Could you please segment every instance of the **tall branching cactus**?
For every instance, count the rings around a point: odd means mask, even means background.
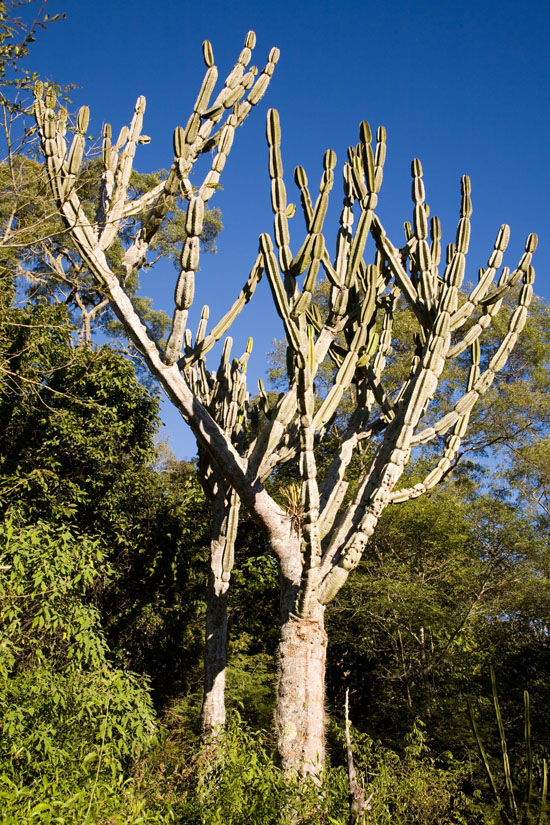
[[[525,754],[525,779],[521,784],[513,773],[508,752],[507,740],[498,697],[494,669],[490,667],[492,696],[499,737],[505,794],[503,799],[488,756],[480,735],[472,704],[468,700],[468,707],[472,729],[476,742],[503,825],[547,825],[550,813],[548,802],[548,775],[546,759],[542,759],[542,772],[540,786],[540,793],[536,795],[533,786],[533,760],[530,715],[530,700],[528,691],[524,691],[524,732]]]
[[[227,597],[234,560],[234,553],[239,519],[240,501],[234,489],[226,481],[206,451],[199,448],[199,471],[203,487],[213,503],[212,535],[205,635],[205,651],[204,664],[205,678],[202,717],[203,736],[206,741],[216,739],[225,726],[225,680],[227,660]],[[244,355],[230,363],[232,340],[228,337],[224,343],[218,372],[208,373],[203,358],[184,372],[194,392],[234,445],[242,452],[248,421],[249,396],[246,385],[246,365],[253,345],[250,338]],[[197,337],[201,340],[201,333],[210,312],[206,305],[202,310]]]
[[[412,163],[413,216],[400,243],[391,242],[377,212],[386,155],[386,132],[381,126],[373,137],[367,122],[360,125],[358,144],[350,147],[343,169],[344,197],[333,260],[323,234],[329,199],[335,180],[336,154],[330,150],[325,154],[318,194],[313,195],[303,168],[295,170],[305,227],[296,244],[295,206],[287,201],[278,113],[271,109],[266,120],[275,240],[263,233],[256,260],[232,306],[208,330],[209,312],[204,308],[194,338],[187,325],[194,294],[204,208],[218,185],[237,127],[265,92],[279,55],[273,48],[262,74],[248,68],[255,37],[251,34],[218,96],[211,102],[217,76],[209,43],[203,45],[207,71],[186,127],[175,130],[173,162],[166,180],[138,198],[129,196],[130,172],[137,145],[147,140],[141,133],[145,100],[139,97],[133,119],[112,145],[110,128],[104,133],[104,168],[97,219],[88,220],[78,197],[78,176],[88,115],[86,107],[80,111],[71,148],[66,147],[66,111],[57,107],[53,91],[37,87],[35,109],[52,191],[82,258],[154,374],[196,436],[207,485],[211,476],[215,490],[223,490],[226,503],[236,493],[253,518],[266,530],[280,567],[282,621],[278,699],[279,745],[283,766],[316,773],[324,761],[324,672],[327,640],[324,630],[324,606],[334,598],[360,560],[384,507],[424,494],[442,478],[455,462],[474,406],[503,367],[525,323],[534,276],[531,260],[537,237],[529,235],[521,261],[513,271],[501,266],[509,235],[508,226],[501,227],[486,266],[479,271],[478,284],[466,295],[463,291],[472,210],[469,179],[464,176],[456,237],[442,260],[440,221],[429,213],[420,161]],[[253,296],[265,271],[286,336],[289,388],[272,404],[260,383],[259,406],[266,420],[258,427],[243,390],[243,361],[230,367],[227,347],[215,379],[206,372],[205,359]],[[177,198],[185,199],[186,221],[171,332],[163,351],[145,327],[124,288],[125,276],[143,265],[152,240]],[[396,391],[386,377],[392,349],[394,311],[398,305],[407,305],[417,327],[406,378]],[[446,366],[468,349],[472,360],[464,387],[455,388],[453,409],[440,417],[430,409]],[[296,518],[269,495],[264,484],[277,466],[296,460],[300,478]],[[319,473],[316,449],[327,437],[345,392],[354,395],[354,409],[325,472]],[[414,447],[444,444],[425,480],[409,489],[397,488]],[[110,269],[105,253],[128,219],[142,215],[141,228],[128,245],[118,271]],[[496,352],[482,347],[484,334],[516,293],[516,304]],[[333,384],[321,399],[315,393],[315,380],[326,361],[333,366]],[[189,174],[201,155],[212,152],[208,173],[193,187]],[[327,308],[316,304],[315,287],[321,272],[331,285]],[[353,489],[349,490],[350,465],[357,454],[368,468]],[[241,438],[240,420],[250,423],[247,439]]]
[[[71,145],[67,146],[67,111],[57,105],[54,92],[38,83],[35,89],[35,115],[40,132],[52,190],[81,255],[102,292],[106,292],[117,315],[123,321],[136,346],[148,360],[153,373],[160,377],[173,365],[177,371],[176,386],[165,387],[172,397],[181,395],[182,387],[192,405],[196,399],[224,438],[238,450],[242,445],[248,399],[245,372],[251,345],[240,359],[229,366],[230,339],[226,340],[218,373],[207,374],[204,355],[221,339],[244,304],[250,299],[261,274],[256,265],[231,310],[206,334],[210,309],[204,306],[194,340],[186,321],[193,301],[205,207],[218,186],[236,131],[265,93],[280,53],[273,48],[262,72],[249,66],[255,42],[254,32],[248,32],[244,47],[219,93],[213,98],[218,75],[210,42],[203,43],[203,55],[207,69],[186,127],[177,127],[174,133],[174,157],[166,180],[137,197],[131,197],[130,181],[137,146],[150,141],[142,132],[146,99],[139,97],[129,126],[123,126],[115,143],[109,123],[104,126],[102,149],[103,172],[98,195],[98,208],[93,222],[86,217],[78,192],[78,181],[84,154],[89,115],[87,106],[79,110]],[[227,626],[226,598],[233,562],[240,503],[235,490],[220,471],[200,440],[199,453],[203,484],[214,505],[212,531],[209,592],[207,613],[203,726],[206,736],[217,733],[225,721],[224,692]],[[139,319],[139,314],[123,291],[126,278],[145,264],[148,250],[169,212],[175,208],[178,198],[186,203],[185,237],[182,241],[179,275],[175,287],[173,320],[166,348],[162,351]],[[111,270],[105,253],[130,220],[137,216],[142,218],[140,227],[126,248],[119,270]],[[210,167],[199,185],[191,185],[190,174],[201,155],[211,155]]]
[[[292,256],[288,226],[289,211],[282,174],[278,113],[271,109],[267,126],[276,252],[268,235],[261,237],[262,260],[287,337],[291,388],[279,403],[250,460],[261,475],[276,464],[281,448],[300,456],[305,518],[302,538],[306,560],[301,592],[301,612],[307,614],[312,597],[326,603],[335,595],[359,560],[383,507],[421,495],[440,480],[455,459],[473,407],[507,359],[526,320],[534,276],[531,260],[537,237],[530,235],[516,270],[502,269],[496,288],[491,288],[508,242],[509,228],[501,226],[486,268],[480,270],[478,283],[465,299],[461,294],[470,235],[471,198],[469,178],[462,178],[462,197],[455,243],[448,245],[445,266],[441,266],[441,227],[438,218],[429,219],[420,161],[412,161],[413,223],[406,225],[406,243],[399,249],[390,240],[376,212],[386,151],[384,128],[378,129],[375,149],[369,124],[361,123],[359,145],[349,148],[343,176],[345,194],[334,264],[330,261],[322,232],[336,161],[335,152],[327,151],[318,195],[314,204],[303,168],[297,167],[294,178],[300,190],[307,233],[296,255]],[[393,311],[399,297],[411,308],[417,323],[416,346],[411,358],[409,377],[393,396],[385,390],[382,377],[391,346]],[[470,347],[471,365],[466,387],[452,411],[424,429],[420,425],[436,392],[445,364]],[[357,403],[341,445],[320,485],[315,471],[314,444],[322,438],[344,394],[353,384]],[[440,459],[424,481],[409,489],[394,491],[413,448],[441,437],[447,438]],[[519,285],[518,303],[501,344],[482,369],[480,338],[503,307],[503,298]],[[356,449],[370,439],[374,450],[370,471],[361,482],[353,500],[344,510],[338,511],[346,489],[345,472]],[[335,375],[332,388],[316,406],[311,388],[319,367],[327,355],[334,361]],[[320,266],[332,286],[325,320],[311,299]],[[364,262],[368,234],[375,242],[373,263]],[[354,209],[358,212],[357,227],[353,233]],[[297,277],[304,275],[301,289]]]
[[[478,284],[465,297],[462,292],[470,235],[471,200],[469,179],[464,176],[456,241],[448,245],[445,264],[441,264],[441,225],[436,216],[430,220],[420,160],[412,163],[413,222],[406,224],[405,242],[401,247],[391,242],[376,211],[386,155],[386,132],[379,127],[374,147],[369,124],[361,123],[358,145],[350,147],[343,173],[344,196],[334,262],[330,258],[322,232],[337,158],[331,150],[325,154],[318,196],[312,197],[304,170],[299,166],[295,172],[307,231],[294,255],[289,230],[290,215],[283,176],[280,123],[276,111],[271,110],[267,121],[275,246],[267,234],[259,239],[263,263],[286,335],[289,388],[272,410],[269,423],[252,449],[249,466],[262,478],[280,462],[296,455],[302,482],[303,527],[300,538],[301,564],[293,607],[299,619],[321,623],[322,607],[333,599],[359,562],[384,508],[423,494],[441,479],[456,459],[474,405],[502,369],[524,325],[533,290],[534,271],[530,262],[537,243],[534,234],[527,238],[524,253],[515,271],[504,268],[493,286],[509,237],[508,226],[501,226],[486,267],[479,272]],[[393,313],[398,300],[407,305],[416,321],[415,346],[411,354],[409,375],[396,392],[390,393],[384,383],[384,370],[392,348]],[[466,383],[452,410],[428,426],[423,425],[446,365],[469,347],[472,361]],[[355,397],[354,411],[324,478],[317,473],[315,446],[324,438],[345,392],[352,389]],[[445,438],[440,457],[423,482],[407,489],[396,489],[414,447],[436,441]],[[482,357],[481,338],[513,289],[517,290],[517,305],[508,321],[508,330],[496,351]],[[369,450],[370,467],[360,480],[350,502],[342,507],[348,484],[345,476],[355,453]],[[327,357],[333,360],[334,382],[325,397],[316,401],[312,386],[320,366]],[[321,267],[332,288],[324,318],[313,300],[313,289]],[[281,725],[282,751],[288,747],[291,762],[296,749]],[[282,663],[280,700],[286,702],[285,669]],[[368,239],[372,241],[372,263],[367,262]],[[318,691],[318,704],[323,701],[323,690]],[[297,705],[308,698],[297,696]],[[317,753],[324,746],[317,739]]]

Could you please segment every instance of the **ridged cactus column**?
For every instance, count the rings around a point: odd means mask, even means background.
[[[202,448],[199,452],[199,470],[204,490],[212,502],[212,523],[205,634],[204,679],[202,714],[202,731],[204,743],[215,742],[223,731],[226,719],[225,696],[227,657],[227,598],[234,561],[234,552],[239,520],[240,501],[234,489],[226,483],[207,453]],[[249,423],[248,407],[249,398],[246,386],[246,365],[252,349],[252,338],[248,343],[245,353],[230,363],[232,341],[229,337],[224,344],[218,373],[208,374],[203,358],[184,370],[197,396],[236,447],[243,450],[246,431]],[[204,339],[210,309],[206,305],[202,311],[195,343]]]
[[[216,740],[223,731],[226,721],[225,691],[227,660],[227,600],[234,555],[234,547],[237,531],[240,503],[234,491],[227,492],[222,488],[214,494],[212,518],[212,529],[205,629],[204,674],[203,698],[201,719],[203,740],[207,743]]]

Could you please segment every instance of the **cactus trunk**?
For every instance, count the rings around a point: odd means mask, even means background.
[[[229,577],[227,567],[227,557],[232,555],[234,536],[227,528],[233,520],[234,510],[239,507],[238,499],[227,497],[220,491],[214,501],[206,621],[204,667],[204,687],[202,711],[202,734],[205,741],[215,740],[224,728],[226,719],[225,702],[225,690],[227,655],[227,593],[229,586]]]
[[[277,700],[277,725],[278,747],[283,771],[296,771],[302,775],[319,776],[324,766],[325,758],[325,671],[327,644],[327,636],[324,629],[324,607],[317,602],[307,618],[298,617],[290,613],[282,624],[279,648],[279,670]]]

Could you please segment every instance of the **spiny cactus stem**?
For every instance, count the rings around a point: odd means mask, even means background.
[[[436,486],[452,467],[459,449],[462,438],[466,430],[469,420],[469,411],[458,418],[452,434],[447,441],[444,452],[441,458],[434,469],[427,475],[423,481],[410,488],[401,489],[391,494],[391,499],[392,503],[397,503],[407,501],[420,496]]]
[[[322,538],[328,534],[333,524],[341,502],[348,486],[344,479],[346,470],[352,459],[359,440],[359,434],[368,435],[363,429],[365,423],[368,419],[369,409],[355,411],[352,415],[348,426],[337,452],[328,468],[320,489],[321,498],[320,507],[321,514],[320,523],[320,530]]]
[[[256,259],[248,278],[231,308],[213,328],[209,334],[195,346],[191,354],[179,358],[178,365],[181,369],[185,369],[207,354],[223,336],[231,326],[246,304],[250,301],[263,274],[262,256],[261,253]]]
[[[270,284],[272,294],[277,311],[283,323],[289,342],[293,347],[297,354],[302,352],[302,338],[296,325],[291,318],[290,308],[285,290],[281,278],[277,261],[273,252],[271,240],[267,234],[260,235],[260,250],[262,255],[264,268]]]
[[[505,732],[498,697],[494,668],[491,665],[490,672],[493,701],[499,734],[504,773],[509,806],[515,821],[517,821],[518,815],[518,811],[513,788]]]
[[[315,402],[310,365],[306,362],[303,366],[298,368],[297,387],[298,414],[300,418],[300,442],[299,467],[302,484],[302,503],[304,512],[302,530],[302,551],[304,555],[304,567],[306,578],[301,594],[301,601],[299,607],[300,615],[308,616],[312,600],[316,599],[318,582],[318,572],[321,556],[321,544],[319,530],[319,494],[316,476],[317,472],[314,450],[314,432],[313,417]]]
[[[301,193],[301,203],[304,215],[306,226],[309,226],[311,222],[313,213],[313,206],[311,196],[309,191],[307,177],[302,167],[297,167],[294,174],[294,179]]]
[[[105,218],[105,225],[99,240],[100,247],[104,250],[108,249],[117,234],[127,198],[128,188],[133,165],[133,161],[143,125],[143,116],[145,109],[145,98],[142,96],[137,99],[133,116],[129,127],[127,140],[120,154],[114,173],[114,190]]]
[[[291,423],[295,418],[297,409],[296,384],[294,383],[287,392],[279,400],[271,412],[271,418],[268,424],[262,430],[251,447],[249,455],[249,472],[263,479],[273,467],[272,460],[274,454],[282,443]]]
[[[468,699],[467,704],[472,728],[478,749],[493,792],[494,797],[500,810],[503,811],[504,807],[491,769],[489,760],[481,739],[471,702]]]
[[[387,237],[378,216],[375,214],[372,222],[372,233],[378,248],[385,257],[399,287],[421,324],[425,323],[417,291],[411,282],[399,259],[399,254]]]

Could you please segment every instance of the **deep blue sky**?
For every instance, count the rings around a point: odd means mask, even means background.
[[[220,314],[240,288],[256,253],[258,234],[272,229],[264,118],[269,105],[279,109],[283,131],[283,152],[289,200],[295,200],[292,172],[296,164],[303,164],[315,189],[324,150],[330,147],[343,159],[348,145],[357,141],[358,122],[367,118],[373,127],[384,124],[388,132],[388,154],[380,202],[381,215],[399,243],[403,221],[410,218],[410,160],[421,158],[430,209],[442,218],[444,243],[454,240],[460,195],[460,175],[471,175],[474,211],[468,275],[473,279],[486,260],[501,222],[510,223],[512,234],[507,263],[514,265],[527,232],[537,231],[540,241],[535,261],[538,293],[550,298],[549,243],[550,24],[547,1],[467,0],[448,2],[392,0],[365,2],[221,2],[118,0],[49,0],[50,13],[65,11],[68,20],[51,26],[35,43],[29,63],[45,77],[61,84],[78,84],[72,100],[92,106],[90,131],[99,135],[103,121],[111,121],[115,133],[130,119],[137,94],[147,96],[145,131],[153,140],[139,151],[136,167],[141,171],[170,166],[174,126],[185,125],[204,71],[200,44],[208,37],[222,78],[231,68],[249,28],[256,31],[258,42],[252,61],[261,67],[272,45],[281,48],[281,58],[268,94],[239,131],[221,182],[224,188],[210,202],[222,209],[225,229],[218,241],[218,255],[202,258],[196,307],[209,302],[212,317]],[[271,307],[267,283],[262,283],[257,297],[234,333],[239,349],[252,334],[255,346],[249,369],[251,392],[265,369],[265,355],[282,329]],[[194,455],[194,442],[182,421],[165,406],[166,434],[171,446],[180,458]],[[162,308],[169,309],[175,272],[165,268],[143,280],[144,293],[154,295]],[[333,197],[335,219],[341,191],[336,186]],[[333,236],[325,225],[327,241],[332,244],[338,222],[333,221]],[[293,250],[302,242],[297,228]]]

